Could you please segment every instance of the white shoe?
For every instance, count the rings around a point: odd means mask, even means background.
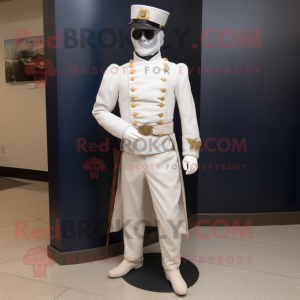
[[[187,293],[187,285],[183,278],[180,272],[179,268],[176,269],[171,271],[167,270],[165,270],[166,278],[171,282],[173,289],[177,295],[186,295]]]
[[[124,259],[119,265],[108,272],[108,276],[113,278],[118,277],[124,276],[126,274],[132,269],[137,269],[143,266],[143,259],[142,259],[137,262],[130,262]]]

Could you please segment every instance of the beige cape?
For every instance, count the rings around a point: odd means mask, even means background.
[[[179,201],[180,219],[185,220],[182,224],[179,229],[179,233],[184,234],[188,234],[188,225],[186,208],[186,204],[185,191],[182,171],[181,166],[181,162],[176,139],[175,133],[169,134],[169,135],[174,145],[177,156],[179,170],[180,174],[181,188],[181,193]],[[120,182],[122,174],[122,168],[120,167],[119,169],[117,189],[116,194],[113,212],[111,225],[110,232],[115,232],[120,231],[123,227],[124,220],[123,215],[123,198],[122,192],[120,186]],[[144,202],[144,216],[151,226],[157,227],[157,223],[156,216],[152,202],[151,194],[148,186],[146,186]],[[122,152],[121,154],[120,165],[122,167]],[[154,155],[160,155],[159,154],[152,154]]]

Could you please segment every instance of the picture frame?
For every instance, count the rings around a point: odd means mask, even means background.
[[[31,37],[27,37],[15,39],[5,40],[4,41],[5,77],[6,83],[13,83],[38,82],[45,81],[45,70],[44,43],[44,36],[33,36]]]

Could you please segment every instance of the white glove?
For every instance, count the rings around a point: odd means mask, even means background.
[[[137,140],[143,137],[133,126],[128,126],[123,135],[123,139],[127,139],[126,140],[134,143]]]
[[[186,172],[186,175],[188,175],[192,174],[196,172],[198,168],[197,158],[194,156],[184,156],[184,158],[182,162],[183,168]]]

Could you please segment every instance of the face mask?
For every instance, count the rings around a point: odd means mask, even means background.
[[[142,34],[141,38],[137,40],[135,40],[132,36],[132,32],[134,29],[131,32],[131,38],[135,51],[141,56],[146,56],[150,55],[154,53],[160,49],[164,42],[164,33],[162,30],[156,31],[154,31],[154,36],[153,38],[148,40],[145,36],[144,31]]]

